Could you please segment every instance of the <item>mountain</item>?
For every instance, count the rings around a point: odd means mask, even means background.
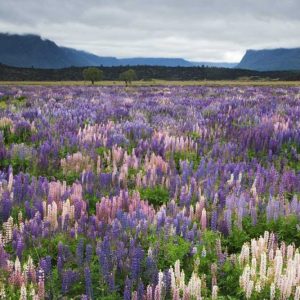
[[[61,68],[73,66],[78,66],[109,65],[117,64],[117,59],[112,57],[100,57],[83,51],[79,51],[74,49],[57,46],[54,42],[46,39],[45,40],[36,35],[20,35],[0,34],[0,62],[7,65],[19,67],[51,68]]]
[[[202,62],[191,62],[181,58],[146,58],[148,57],[127,58],[119,59],[121,58],[111,57],[99,56],[83,51],[59,46],[54,42],[47,39],[42,39],[40,36],[31,34],[27,35],[8,34],[0,33],[0,63],[11,66],[18,67],[30,67],[47,69],[54,69],[70,67],[101,66],[109,67],[110,66],[133,66],[137,65],[160,66],[176,67],[177,66],[185,67],[200,66],[228,67],[230,68],[235,66],[237,64]]]
[[[247,50],[244,56],[241,61],[237,66],[237,68],[255,70],[261,71],[265,71],[296,70],[300,70],[300,48],[293,48],[289,49],[283,48],[276,49],[254,50]]]

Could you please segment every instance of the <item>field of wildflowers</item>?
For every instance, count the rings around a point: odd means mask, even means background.
[[[0,299],[78,299],[133,300],[300,299],[300,87],[239,87],[175,86],[126,88],[122,87],[40,86],[0,86]]]

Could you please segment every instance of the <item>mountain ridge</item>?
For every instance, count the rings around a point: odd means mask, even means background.
[[[144,57],[120,58],[104,56],[100,56],[84,51],[66,47],[59,46],[54,42],[48,39],[41,38],[41,36],[33,34],[22,35],[14,34],[0,33],[0,63],[16,67],[30,67],[48,69],[54,69],[70,67],[107,66],[133,66],[137,65],[160,66],[175,67],[179,66],[186,67],[203,66],[201,65],[212,67],[233,67],[238,63],[206,62],[193,62],[182,58]]]

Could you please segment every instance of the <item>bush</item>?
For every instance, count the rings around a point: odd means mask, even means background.
[[[140,190],[140,193],[141,199],[147,200],[148,202],[156,207],[158,207],[168,202],[169,200],[169,191],[165,188],[161,186],[157,186],[153,187],[148,187]]]

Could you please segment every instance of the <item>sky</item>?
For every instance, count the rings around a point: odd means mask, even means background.
[[[0,0],[0,31],[11,33],[33,33],[54,41],[59,45],[84,50],[102,56],[129,57],[179,57],[194,61],[239,62],[247,49],[277,48],[282,47],[288,48],[300,46],[300,0],[118,0]]]

